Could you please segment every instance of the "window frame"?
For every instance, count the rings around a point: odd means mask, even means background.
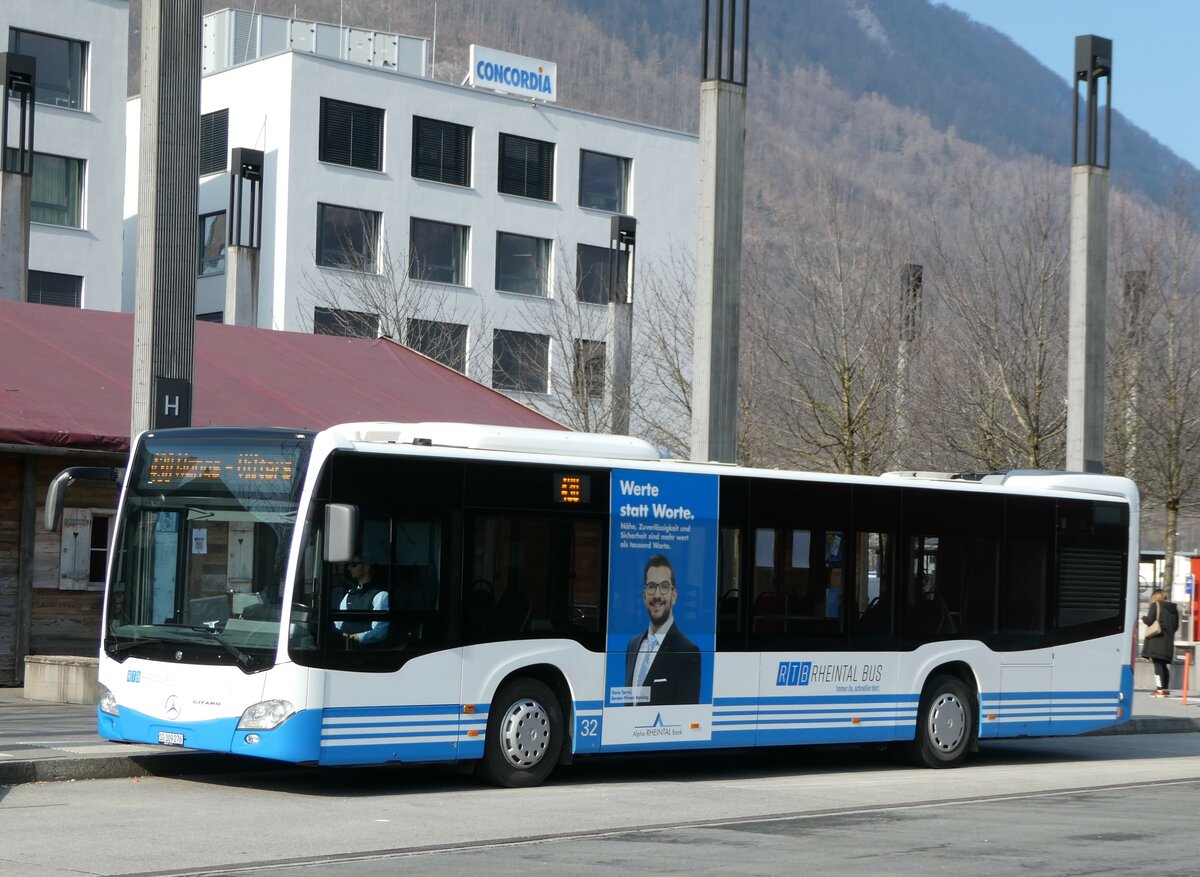
[[[493,333],[492,368],[492,387],[497,390],[547,395],[549,386],[550,352],[550,336],[511,329],[494,329]],[[502,339],[514,341],[521,339],[540,339],[539,343],[544,343],[544,351],[538,351],[540,363],[526,363],[523,351],[504,351],[507,353],[516,352],[519,359],[514,369],[500,362],[500,347]]]
[[[197,264],[196,269],[198,278],[223,275],[225,271],[227,252],[227,214],[225,210],[201,214],[198,221]],[[207,247],[213,243],[208,234],[208,220],[213,220],[218,216],[222,218],[219,241],[219,256],[206,257]],[[205,263],[216,263],[219,259],[219,266],[205,270]],[[218,224],[214,221],[212,225],[214,232]]]
[[[379,269],[379,254],[382,226],[382,212],[324,202],[318,202],[317,206],[315,262],[319,267],[337,270],[347,270],[367,274],[377,274]],[[361,221],[364,234],[363,244],[369,244],[369,252],[363,252],[362,248],[353,251],[361,261],[356,264],[347,259],[335,260],[334,254],[339,253],[345,255],[349,252],[345,246],[326,245],[326,209],[358,214],[360,220],[367,219],[371,222]],[[354,240],[346,239],[351,244]]]
[[[607,358],[606,342],[602,340],[577,338],[573,340],[572,361],[572,394],[577,401],[585,404],[602,401],[605,395],[607,376]]]
[[[497,291],[542,298],[550,298],[551,240],[513,232],[497,231],[496,238],[494,287]],[[530,279],[525,273],[511,270],[505,271],[505,239],[512,242],[525,241],[533,243],[533,253],[507,252],[507,258],[532,256],[538,263],[536,268],[537,276],[532,279],[537,288],[530,286]]]
[[[578,205],[585,209],[592,209],[615,214],[625,214],[629,212],[630,188],[632,177],[632,158],[580,148]],[[619,179],[617,196],[615,206],[608,206],[604,203],[586,203],[585,196],[589,189],[585,186],[585,159],[588,155],[604,159],[611,159],[617,162]]]
[[[86,230],[86,183],[87,159],[70,156],[34,151],[32,158],[31,203],[30,222],[62,228]],[[45,164],[46,160],[62,160],[63,190],[68,196],[66,205],[60,205],[48,201],[39,203],[37,199],[40,188],[43,193],[47,186]],[[70,214],[74,222],[59,222],[37,217],[37,210],[47,211],[61,209]],[[10,159],[16,149],[8,146],[5,159]],[[69,173],[73,163],[75,170],[74,174]],[[39,166],[43,169],[39,175]]]
[[[412,147],[411,174],[413,178],[468,188],[472,187],[473,164],[472,157],[474,129],[469,126],[429,117],[414,115],[412,121]],[[458,174],[447,174],[447,164],[446,159],[448,134],[456,135],[462,139],[448,145],[456,154],[456,158],[461,160],[462,166]],[[431,170],[432,164],[427,150],[421,147],[432,147],[433,133],[436,128],[438,142],[436,171]]]
[[[9,51],[33,57],[39,62],[35,72],[35,102],[47,106],[83,112],[89,111],[89,79],[90,43],[59,35],[30,30],[11,26],[8,43]],[[53,90],[47,86],[43,74],[54,66],[39,63],[44,57],[21,46],[21,35],[26,35],[38,39],[51,40],[67,44],[69,54],[71,45],[79,46],[79,58],[73,62],[68,56],[68,66],[76,69],[67,71],[67,103],[45,100],[44,97]],[[70,81],[73,75],[79,80],[73,88]],[[72,104],[71,92],[77,90],[77,97]]]
[[[469,339],[469,327],[463,324],[417,318],[408,318],[405,328],[405,345],[437,362],[462,374],[466,374],[466,362]],[[447,352],[451,353],[452,357],[445,357],[437,354]],[[448,362],[446,358],[452,358],[454,362]]]
[[[608,272],[611,261],[611,248],[579,242],[576,247],[576,258],[575,293],[578,301],[585,304],[608,305],[610,298],[610,288]],[[628,276],[629,253],[626,249],[618,252],[618,273],[619,289],[623,289]],[[592,270],[584,271],[585,252],[589,259],[598,254],[603,254],[604,269],[602,274],[597,274]]]
[[[229,155],[228,138],[228,108],[200,115],[199,177],[222,173],[228,170]]]
[[[82,307],[84,276],[64,273],[30,269],[27,274],[27,283],[26,298],[27,302],[46,305],[78,308]],[[45,293],[39,290],[37,302],[32,297],[34,275],[48,278],[52,277],[71,278],[75,281],[73,295],[75,300],[72,304],[56,301],[46,301],[44,297]]]
[[[340,337],[375,339],[380,337],[380,318],[378,314],[335,308],[315,306],[313,317],[313,334]],[[338,328],[344,331],[331,331]]]
[[[409,229],[409,278],[420,282],[437,283],[462,287],[469,286],[469,259],[471,230],[469,226],[412,216]],[[417,246],[415,240],[418,226],[425,228],[439,227],[451,230],[452,237],[449,243],[451,252],[447,252],[447,261],[432,264],[423,256],[430,251]]]
[[[318,126],[318,160],[323,163],[382,173],[384,168],[386,109],[322,96],[319,99]],[[330,118],[330,112],[335,111],[348,114],[345,118]],[[342,134],[345,139],[344,144],[337,141],[331,134]],[[365,131],[358,131],[356,123],[367,122]],[[348,124],[348,131],[343,129]]]
[[[497,172],[497,191],[504,194],[552,203],[555,201],[555,175],[556,143],[500,132],[499,137]],[[509,155],[510,150],[519,147],[524,151],[522,155]],[[536,175],[538,179],[531,181],[531,177]],[[530,154],[536,149],[536,156]]]

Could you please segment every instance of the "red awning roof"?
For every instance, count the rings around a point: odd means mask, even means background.
[[[352,339],[197,322],[192,423],[197,426],[234,425],[317,429],[344,422],[380,420],[405,422],[453,421],[527,427],[563,428],[554,421],[509,398],[390,340]],[[129,447],[133,315],[0,301],[0,443],[121,451]]]

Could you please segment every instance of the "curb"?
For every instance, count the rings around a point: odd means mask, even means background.
[[[173,753],[114,756],[72,757],[26,760],[0,761],[0,787],[37,782],[58,782],[82,780],[136,778],[146,776],[174,777],[200,774],[242,772],[258,760],[224,754],[198,753]],[[273,769],[274,764],[263,762],[254,769]]]
[[[1136,734],[1152,734],[1175,733],[1200,732],[1200,718],[1176,717],[1141,717],[1135,716],[1117,725],[1088,732],[1080,736],[1102,736]]]

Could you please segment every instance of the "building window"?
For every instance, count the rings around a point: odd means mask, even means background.
[[[578,301],[595,304],[608,304],[609,298],[610,248],[579,244],[577,248],[577,262],[576,293]],[[623,289],[628,269],[628,251],[620,251],[618,257],[618,289]]]
[[[495,330],[493,341],[493,387],[497,389],[542,393],[547,393],[549,349],[549,336],[509,330]]]
[[[226,235],[226,213],[223,211],[202,215],[199,222],[198,265],[197,272],[199,276],[209,276],[223,273],[225,269]]]
[[[580,150],[580,175],[579,206],[617,213],[625,213],[630,172],[630,159],[586,150]]]
[[[375,314],[330,308],[316,307],[314,311],[314,334],[375,339],[379,337],[379,316]]]
[[[367,273],[377,273],[376,260],[382,214],[378,212],[318,203],[317,264],[323,267],[339,268]]]
[[[223,324],[223,311],[216,311],[197,314],[195,318],[196,322],[205,322]]]
[[[497,234],[495,286],[496,290],[546,297],[548,292],[550,240],[500,232]]]
[[[12,29],[9,40],[9,51],[18,54],[31,56],[36,60],[35,83],[35,100],[39,103],[75,109],[84,109],[87,50],[86,43],[54,36]]]
[[[28,271],[28,302],[77,308],[81,307],[81,295],[83,278],[79,276],[50,272],[32,270]]]
[[[200,148],[199,171],[200,176],[223,172],[227,169],[228,151],[228,108],[200,116]]]
[[[31,221],[41,223],[77,228],[81,228],[85,161],[80,159],[34,152],[33,156],[31,202]],[[7,167],[16,167],[16,150],[10,147],[7,151]]]
[[[407,346],[461,373],[465,373],[466,366],[467,326],[463,325],[417,319],[409,319],[407,327]]]
[[[606,346],[603,341],[576,339],[574,345],[574,359],[572,373],[572,391],[576,400],[583,402],[603,399],[605,385],[605,354]]]
[[[472,131],[470,127],[448,122],[413,116],[412,177],[467,187],[471,186],[471,153]]]
[[[410,277],[418,280],[466,286],[467,279],[465,269],[469,239],[469,227],[413,218],[410,229]]]
[[[554,144],[547,142],[501,133],[499,137],[499,192],[549,201],[553,201]]]
[[[319,161],[378,171],[382,170],[382,158],[384,110],[377,108],[344,102],[326,98],[320,98],[320,108]]]
[[[102,590],[107,562],[111,520],[113,514],[111,510],[76,508],[64,508],[63,513],[59,589],[64,590]]]

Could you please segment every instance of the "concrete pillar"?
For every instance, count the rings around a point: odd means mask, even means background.
[[[6,149],[0,152],[0,300],[26,301],[28,297],[28,265],[31,213],[32,175],[34,142],[36,58],[14,53],[0,52],[0,146],[14,149],[11,158]]]
[[[194,368],[195,266],[197,245],[201,44],[201,4],[168,0],[142,0],[141,140],[133,379],[131,409],[131,437],[144,429],[190,425],[192,380]]]
[[[1069,297],[1068,399],[1066,469],[1075,471],[1104,472],[1104,409],[1106,340],[1105,335],[1109,170],[1103,167],[1080,165],[1072,168],[1071,189],[1071,231]]]
[[[740,315],[740,289],[746,86],[723,80],[709,80],[701,83],[700,144],[700,211],[697,256],[691,445],[691,458],[698,461],[736,462],[738,414],[737,398]]]
[[[229,246],[226,251],[225,267],[226,291],[223,320],[225,324],[244,326],[257,326],[259,264],[260,250],[254,247],[242,246]]]
[[[0,300],[27,301],[27,288],[31,206],[32,176],[3,169],[0,173]]]
[[[1069,303],[1068,402],[1066,452],[1066,469],[1075,471],[1104,472],[1104,408],[1106,347],[1105,324],[1107,273],[1108,205],[1111,131],[1112,40],[1088,34],[1075,39],[1075,85],[1073,107]],[[1084,119],[1080,118],[1082,84],[1086,90]],[[1102,79],[1105,85],[1105,98],[1102,106],[1099,87]]]
[[[628,435],[630,424],[632,365],[633,301],[633,279],[636,236],[636,218],[628,215],[616,215],[611,219],[608,299],[606,322],[605,363],[605,408],[609,421],[609,432],[613,434]]]
[[[226,293],[224,311],[224,323],[232,325],[257,326],[260,256],[263,200],[263,176],[264,156],[262,151],[245,148],[235,148],[231,151],[229,199],[226,216]]]

